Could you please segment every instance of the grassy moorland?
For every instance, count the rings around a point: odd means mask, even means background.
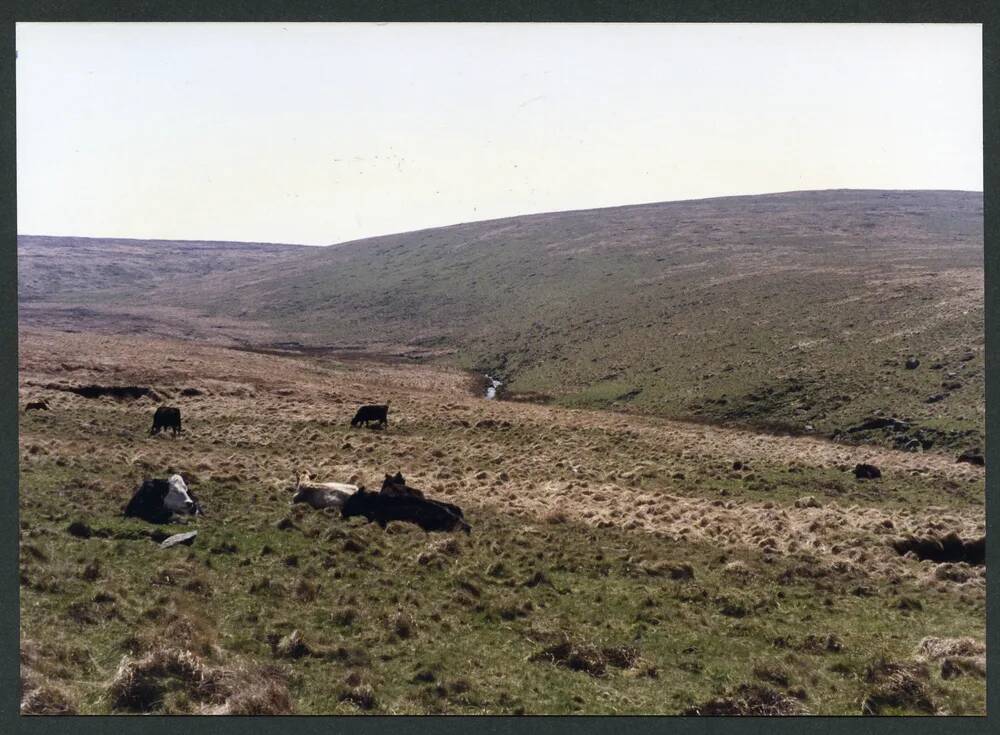
[[[322,248],[230,259],[208,268],[204,257],[184,273],[186,260],[150,242],[140,264],[151,277],[116,277],[132,256],[112,252],[113,268],[102,268],[103,286],[65,281],[47,301],[33,287],[21,309],[24,324],[233,339],[247,343],[290,342],[429,358],[502,377],[509,396],[551,401],[568,407],[601,408],[829,436],[890,446],[933,447],[954,453],[982,445],[984,438],[983,277],[982,194],[970,192],[918,191],[822,191],[725,198],[534,215],[399,234]],[[847,431],[878,415],[903,419],[906,431]],[[36,258],[31,274],[66,273],[57,255]],[[19,251],[22,262],[37,250],[27,241]],[[920,362],[913,370],[905,366],[910,355]]]
[[[45,397],[53,410],[21,414],[20,527],[23,712],[474,713],[983,714],[984,707],[985,568],[898,555],[889,542],[906,534],[978,536],[985,532],[983,470],[934,451],[914,453],[590,410],[480,399],[464,371],[431,365],[403,365],[262,354],[194,342],[21,328],[19,377],[22,402]],[[392,523],[388,530],[289,503],[292,476],[304,469],[320,480],[355,481],[377,487],[384,472],[402,471],[413,485],[464,507],[473,533],[428,535],[413,526]],[[142,476],[185,475],[206,514],[189,524],[160,528],[119,515]],[[184,412],[184,435],[148,437],[154,402],[87,398],[58,389],[90,383],[147,386]],[[359,402],[390,401],[390,428],[351,430],[347,423]],[[160,549],[155,541],[174,531],[198,529],[194,545]],[[859,482],[850,471],[858,461],[879,465],[883,479]]]

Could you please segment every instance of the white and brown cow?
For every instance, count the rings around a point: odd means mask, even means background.
[[[335,482],[316,483],[310,480],[307,475],[305,479],[300,476],[296,476],[295,484],[291,489],[294,493],[291,503],[306,503],[315,509],[332,508],[341,508],[346,500],[358,490],[357,485]]]

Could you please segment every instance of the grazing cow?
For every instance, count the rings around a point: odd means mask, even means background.
[[[362,487],[346,500],[341,510],[342,517],[364,516],[369,522],[375,521],[384,529],[389,521],[399,521],[413,523],[428,532],[462,530],[469,534],[471,528],[461,515],[461,511],[456,506],[410,495],[394,495],[369,492]]]
[[[27,403],[24,410],[27,412],[33,410],[50,410],[50,408],[45,400],[36,401]]]
[[[881,478],[881,471],[873,465],[860,463],[854,467],[854,474],[857,479],[876,479]]]
[[[387,426],[388,405],[364,405],[359,408],[351,422],[351,426],[355,427],[363,424],[367,426],[369,422],[374,422],[382,426]]]
[[[151,430],[149,435],[155,435],[161,430],[171,429],[174,436],[182,432],[180,411],[177,407],[161,406],[156,409]]]
[[[201,508],[190,493],[182,477],[178,474],[174,474],[168,480],[158,479],[144,480],[141,486],[136,490],[123,512],[126,517],[137,517],[153,523],[168,523],[175,514],[183,514],[196,515],[201,514]]]
[[[297,476],[295,485],[293,489],[294,493],[291,503],[306,503],[315,509],[332,508],[341,508],[346,500],[357,491],[358,486],[350,484],[333,482],[321,483],[315,483],[308,480],[303,481]]]

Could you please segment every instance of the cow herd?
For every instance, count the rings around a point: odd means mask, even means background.
[[[315,509],[338,509],[342,518],[361,517],[385,529],[390,520],[415,524],[425,531],[472,531],[460,507],[453,504],[429,498],[419,489],[409,486],[401,473],[397,472],[393,475],[386,474],[379,492],[367,491],[364,486],[335,482],[316,482],[296,476],[291,503],[304,503]],[[124,515],[157,524],[170,523],[179,517],[201,515],[203,510],[180,474],[174,474],[167,479],[145,479],[135,491],[123,511]],[[182,432],[180,408],[160,405],[154,413],[150,436],[169,429],[175,437]],[[362,405],[350,422],[352,427],[375,425],[381,428],[388,427],[388,405]],[[27,404],[26,410],[48,410],[48,405]]]

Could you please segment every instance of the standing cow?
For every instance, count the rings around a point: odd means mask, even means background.
[[[364,405],[359,408],[351,422],[351,426],[354,427],[364,424],[366,427],[370,421],[382,426],[387,426],[388,405]]]
[[[174,437],[182,431],[181,424],[180,408],[165,406],[161,406],[157,408],[153,418],[153,425],[150,431],[150,435],[158,434],[162,430],[171,429]]]

